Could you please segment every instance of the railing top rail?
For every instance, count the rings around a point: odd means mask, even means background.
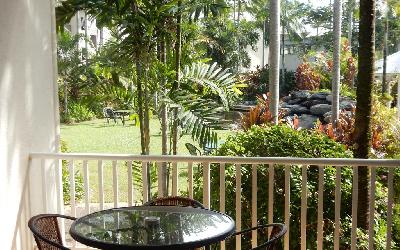
[[[195,162],[199,163],[203,162],[216,163],[249,164],[272,164],[295,165],[322,165],[345,166],[375,166],[396,167],[400,166],[400,160],[386,159],[360,159],[338,158],[306,158],[284,157],[239,157],[217,156],[187,156],[177,155],[173,156],[169,155],[142,155],[120,154],[87,153],[40,153],[37,152],[29,154],[31,159],[44,159],[67,160],[109,160],[155,162]]]

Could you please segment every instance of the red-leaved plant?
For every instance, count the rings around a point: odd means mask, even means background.
[[[257,104],[255,107],[251,108],[248,114],[243,116],[242,119],[242,126],[244,130],[251,128],[251,126],[255,125],[259,125],[268,124],[272,122],[273,118],[273,116],[270,110],[270,94],[268,93],[266,94],[261,95],[263,96],[257,96]],[[283,116],[283,112],[279,112],[278,116],[278,120],[281,120]]]

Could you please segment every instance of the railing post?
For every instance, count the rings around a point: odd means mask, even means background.
[[[148,201],[149,197],[148,190],[148,184],[149,186],[147,175],[148,177],[148,169],[147,167],[148,163],[144,161],[142,163],[142,178],[143,186],[142,184],[143,190],[142,188],[143,196],[143,203],[149,202]]]
[[[225,188],[226,190],[225,183],[225,163],[221,163],[220,166],[220,203],[220,212],[225,213],[225,201],[226,203],[225,196]],[[222,241],[221,244],[221,250],[225,250],[225,241]]]
[[[351,250],[356,250],[357,248],[357,219],[358,199],[358,167],[354,165],[353,170],[353,180],[352,199],[352,219],[351,238]]]
[[[301,202],[301,250],[306,250],[306,235],[307,215],[307,165],[303,165],[302,168],[302,183]]]
[[[76,217],[76,205],[75,182],[75,169],[74,162],[72,159],[68,164],[69,169],[69,173],[70,191],[70,197],[71,211],[71,215],[74,217]]]
[[[178,163],[174,162],[172,164],[172,194],[173,196],[177,196],[178,194],[178,171],[177,164]]]
[[[203,203],[206,208],[210,209],[210,163],[208,162],[204,162],[203,165]]]
[[[128,161],[127,164],[128,183],[128,206],[132,206],[133,202],[133,180],[132,161]]]
[[[252,227],[256,227],[257,225],[257,192],[258,188],[257,181],[257,165],[254,164],[250,167],[252,167],[252,183],[252,204],[251,209],[252,207],[251,218],[251,223]],[[257,230],[253,230],[252,232],[252,236],[251,240],[252,244],[252,248],[258,247],[257,246]]]
[[[103,162],[104,161],[100,160],[98,162],[98,176],[99,194],[98,192],[100,205],[100,210],[104,210],[104,186],[103,169]]]
[[[322,250],[323,248],[323,226],[324,222],[323,217],[323,201],[324,181],[324,166],[318,166],[319,170],[318,190],[318,211],[317,218],[318,216],[317,222],[317,248],[318,250]]]
[[[393,182],[394,176],[394,168],[389,168],[388,179],[388,201],[387,206],[388,204],[387,217],[387,235],[386,250],[388,250],[392,249],[391,243],[392,241],[392,230],[393,216],[393,212],[394,192]]]
[[[374,249],[374,237],[375,233],[374,232],[374,228],[375,202],[376,180],[376,168],[374,167],[370,167],[371,176],[370,183],[370,194],[369,213],[369,227],[368,231],[369,235],[369,249]]]
[[[290,165],[286,165],[285,168],[285,225],[287,226],[288,232],[290,232],[289,227],[290,229],[290,181],[291,167]],[[284,237],[284,248],[285,250],[289,250],[289,241],[290,233],[286,233]]]
[[[341,167],[337,165],[336,170],[335,190],[335,220],[334,239],[334,250],[339,250],[340,246],[340,220],[341,200]]]
[[[236,185],[236,194],[235,199],[236,217],[236,230],[237,232],[241,231],[241,184],[241,166],[240,164],[236,164],[235,166],[235,170],[236,174],[235,173]],[[238,235],[236,237],[236,250],[241,250],[241,237],[242,236]]]
[[[118,168],[117,161],[113,161],[112,163],[113,171],[113,194],[114,206],[115,208],[118,207],[119,199],[119,189],[118,184],[119,186],[118,175]]]
[[[192,162],[188,162],[188,188],[189,198],[193,199],[193,164]]]
[[[268,222],[269,224],[273,223],[273,215],[274,197],[274,164],[269,164],[269,168],[268,175],[269,173],[268,190],[269,188],[268,195]],[[269,226],[268,231],[268,235],[270,235],[272,230]]]
[[[90,213],[90,192],[89,179],[88,162],[89,161],[85,160],[83,162],[83,172],[84,186],[85,204],[85,213],[88,214]]]

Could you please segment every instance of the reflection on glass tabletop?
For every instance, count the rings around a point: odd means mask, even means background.
[[[187,207],[165,206],[141,206],[137,207],[116,208],[93,213],[78,219],[72,225],[70,231],[72,237],[76,240],[86,245],[103,249],[185,249],[199,247],[211,244],[222,240],[234,232],[234,221],[228,216],[224,214],[205,209]]]

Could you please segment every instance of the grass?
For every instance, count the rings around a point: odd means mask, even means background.
[[[69,152],[82,153],[113,153],[132,154],[139,155],[141,151],[140,142],[140,132],[138,126],[134,126],[131,122],[127,122],[124,127],[120,122],[115,125],[113,121],[108,124],[103,120],[98,119],[96,120],[88,121],[75,124],[66,125],[66,124],[61,125],[61,137],[66,143]],[[150,124],[150,154],[161,155],[161,128],[158,119],[151,119]],[[92,202],[98,202],[99,198],[98,173],[98,161],[89,161],[89,174],[90,196]],[[104,161],[104,194],[105,202],[113,202],[113,187],[112,162],[108,161]],[[119,162],[118,166],[119,198],[119,202],[126,202],[128,197],[127,168],[125,162]],[[189,135],[183,135],[178,142],[178,154],[183,155],[190,155],[184,143],[192,143],[198,147],[197,143],[193,142]],[[181,192],[187,192],[187,182],[186,178],[187,174],[185,166],[180,163],[179,168],[180,175],[179,182],[179,187]],[[142,199],[142,193],[139,185],[135,185],[134,190],[134,200],[139,201]],[[222,130],[217,132],[221,141],[225,140],[228,135],[232,133],[231,131]],[[81,173],[83,173],[81,162],[76,162],[76,169]],[[141,173],[137,171],[133,174],[137,179],[141,177]]]

